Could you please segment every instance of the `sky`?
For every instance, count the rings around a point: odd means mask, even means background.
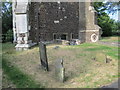
[[[120,16],[120,11],[117,10],[114,14],[110,13],[111,14],[107,14],[111,17],[109,18],[116,20],[114,21],[118,21],[119,20],[120,22],[119,14]],[[109,2],[111,0],[105,0],[103,3]],[[116,8],[115,6],[116,9],[120,9],[120,5],[119,4]],[[117,1],[118,2],[120,0],[113,0],[116,2]],[[107,13],[107,12],[106,11],[106,13]]]
[[[120,16],[120,10],[118,14],[118,12],[119,11],[115,12],[114,14],[111,13],[109,14],[110,18],[114,19],[115,21],[119,20],[120,21],[118,18],[119,14]]]

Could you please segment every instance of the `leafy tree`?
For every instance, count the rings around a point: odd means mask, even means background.
[[[118,3],[112,3],[106,2],[108,3],[98,2],[94,2],[93,5],[96,11],[97,11],[98,17],[97,15],[98,20],[98,24],[102,29],[103,33],[102,36],[108,36],[112,35],[112,32],[116,30],[117,30],[117,23],[116,25],[115,20],[111,19],[108,15],[107,12],[111,13],[115,13],[113,12],[119,8],[114,8],[111,9],[111,7],[115,7],[116,6],[117,7],[118,5]],[[110,6],[111,5],[113,6]]]
[[[101,28],[102,27],[103,32],[102,36],[111,36],[112,34],[112,32],[114,24],[114,20],[113,19],[109,19],[111,18],[106,14],[107,15],[100,16],[98,19],[98,26],[99,24]]]
[[[10,2],[2,2],[2,32],[3,34],[7,33],[8,30],[12,30],[12,3]]]
[[[117,22],[118,30],[120,30],[120,21]]]
[[[114,23],[113,32],[114,35],[120,35],[120,21],[118,21]]]

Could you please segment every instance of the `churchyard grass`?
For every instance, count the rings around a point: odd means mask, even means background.
[[[102,37],[101,41],[105,41],[112,42],[120,42],[120,38],[119,40],[120,36],[112,36],[110,37]]]
[[[9,55],[13,54],[16,55],[21,53],[23,52],[16,52],[14,47],[15,45],[11,43],[4,43],[6,44],[2,44],[2,55],[3,53],[2,58],[2,71],[3,73],[2,78],[3,78],[2,82],[3,88],[43,88],[43,86],[39,84],[38,84],[27,74],[26,74],[19,69],[15,64],[10,61],[9,60]]]
[[[4,43],[3,46],[3,58],[6,57],[3,60],[3,65],[4,63],[3,70],[7,76],[9,76],[13,78],[15,77],[13,73],[16,73],[18,76],[19,74],[24,76],[24,78],[19,77],[21,78],[10,79],[16,86],[16,87],[26,87],[26,81],[25,82],[25,86],[21,83],[24,83],[24,80],[28,80],[31,83],[27,83],[29,87],[33,87],[31,86],[32,82],[34,87],[42,87],[38,85],[40,84],[41,82],[42,86],[49,87],[61,87],[66,88],[64,87],[71,88],[96,88],[100,87],[104,85],[110,84],[110,83],[115,81],[118,77],[118,49],[120,49],[120,48],[111,46],[108,46],[96,43],[84,43],[80,45],[71,46],[57,45],[47,45],[47,49],[48,63],[50,70],[49,72],[46,72],[40,69],[39,50],[38,46],[35,47],[29,50],[20,52],[16,52],[14,48],[14,45],[10,43]],[[66,81],[63,83],[61,83],[55,80],[54,75],[54,64],[56,59],[58,59],[61,58],[64,60],[65,74],[66,78],[65,76]],[[112,61],[108,63],[105,63],[105,56],[110,56],[108,57],[112,58]],[[56,46],[60,46],[59,47],[58,49],[52,49]],[[14,70],[10,70],[12,68],[18,68]],[[99,59],[94,60],[95,57]],[[12,65],[13,65],[13,67],[9,67]],[[16,82],[19,81],[21,82]],[[30,80],[29,79],[30,76]]]
[[[9,80],[7,81],[11,81],[13,83],[14,87],[19,88],[42,88],[44,87],[39,84],[35,84],[37,83],[29,76],[23,72],[20,71],[18,67],[17,69],[17,66],[11,64],[11,62],[8,62],[4,57],[2,63],[2,68],[5,75],[7,75],[7,78],[5,78]]]

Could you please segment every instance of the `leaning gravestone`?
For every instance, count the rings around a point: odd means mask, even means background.
[[[63,60],[62,59],[58,59],[57,61],[56,59],[55,66],[55,76],[58,81],[63,82],[64,82],[65,74],[65,70],[63,66]]]
[[[44,70],[48,71],[48,63],[47,59],[46,46],[43,42],[40,42],[40,48],[39,46],[40,52],[40,57],[41,65]]]

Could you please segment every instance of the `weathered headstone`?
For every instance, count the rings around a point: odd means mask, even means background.
[[[58,81],[63,82],[64,82],[65,74],[65,68],[63,66],[63,59],[58,59],[57,61],[56,59],[55,68],[55,76]]]
[[[40,52],[40,57],[41,65],[44,70],[48,71],[48,63],[47,59],[46,46],[43,42],[40,42],[40,48],[39,46]]]
[[[112,61],[111,57],[110,57],[106,55],[106,60],[105,61],[106,63],[110,63]]]

